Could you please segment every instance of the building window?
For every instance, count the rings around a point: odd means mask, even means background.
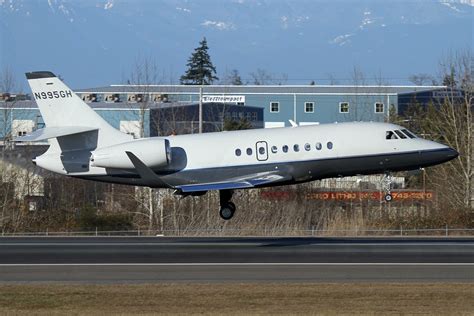
[[[305,113],[314,113],[314,102],[305,102]]]
[[[347,102],[340,102],[339,105],[339,112],[342,113],[349,113],[349,103]]]
[[[376,102],[374,106],[375,108],[375,113],[384,113],[384,104],[381,102]]]
[[[271,102],[270,105],[270,112],[273,113],[278,113],[279,111],[279,102]]]

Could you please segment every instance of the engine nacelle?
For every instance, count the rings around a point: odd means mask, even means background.
[[[171,148],[168,140],[164,139],[143,139],[111,146],[99,149],[92,152],[91,160],[91,166],[96,167],[122,169],[133,169],[135,168],[131,161],[125,152],[131,152],[137,157],[146,165],[151,168],[158,168],[167,166],[171,159]]]

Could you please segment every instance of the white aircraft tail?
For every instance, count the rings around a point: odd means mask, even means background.
[[[110,125],[84,102],[76,94],[51,72],[42,71],[40,72],[31,72],[26,74],[34,98],[38,106],[46,126],[41,132],[24,139],[26,141],[40,140],[50,138],[57,138],[62,151],[82,149],[92,149],[110,146],[115,144],[132,140],[132,136],[123,133],[114,128]]]

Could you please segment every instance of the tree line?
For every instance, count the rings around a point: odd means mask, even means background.
[[[198,234],[200,229],[207,229],[217,234],[224,229],[233,229],[244,234],[262,233],[262,228],[268,233],[288,232],[313,229],[323,229],[336,232],[341,229],[358,229],[438,228],[443,227],[474,228],[473,195],[473,138],[472,106],[474,91],[473,78],[472,51],[457,53],[441,61],[439,81],[445,84],[442,96],[425,107],[415,98],[404,117],[391,112],[390,121],[404,125],[423,137],[444,143],[456,149],[461,154],[456,160],[421,171],[397,174],[406,178],[408,189],[434,191],[434,199],[397,201],[390,203],[373,200],[315,200],[307,198],[314,192],[325,190],[318,182],[281,188],[259,189],[240,191],[235,198],[240,210],[231,222],[223,222],[218,215],[218,193],[209,191],[205,196],[180,198],[170,190],[156,190],[111,184],[98,183],[58,176],[39,170],[32,163],[22,170],[15,168],[5,158],[1,166],[0,207],[0,232],[87,230],[120,230],[137,229],[154,234],[164,231],[171,231],[190,234]],[[215,67],[208,67],[199,77],[196,72],[187,70],[181,79],[188,84],[210,84],[217,80]],[[188,61],[188,68],[207,68],[198,63],[213,65],[207,55],[207,43],[203,40]],[[136,73],[135,78],[148,85],[154,78],[155,66],[149,64]],[[35,187],[42,187],[43,199],[35,196]],[[274,195],[265,192],[292,192],[292,194]],[[363,81],[361,73],[355,70],[354,76]],[[44,178],[44,184],[39,183],[38,173]],[[243,126],[230,126],[226,129],[239,129]],[[3,145],[2,155],[8,155]],[[37,207],[31,210],[31,201]],[[351,190],[363,190],[360,186]],[[11,79],[5,81],[11,86]]]

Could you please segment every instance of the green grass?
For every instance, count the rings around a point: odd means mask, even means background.
[[[429,283],[405,284],[392,283],[332,284],[305,283],[235,284],[152,284],[130,285],[72,285],[56,284],[0,285],[0,315],[82,315],[181,314],[207,314],[211,315],[230,314],[321,314],[325,315],[346,314],[362,314],[391,315],[408,314],[431,315],[474,315],[474,284]]]

